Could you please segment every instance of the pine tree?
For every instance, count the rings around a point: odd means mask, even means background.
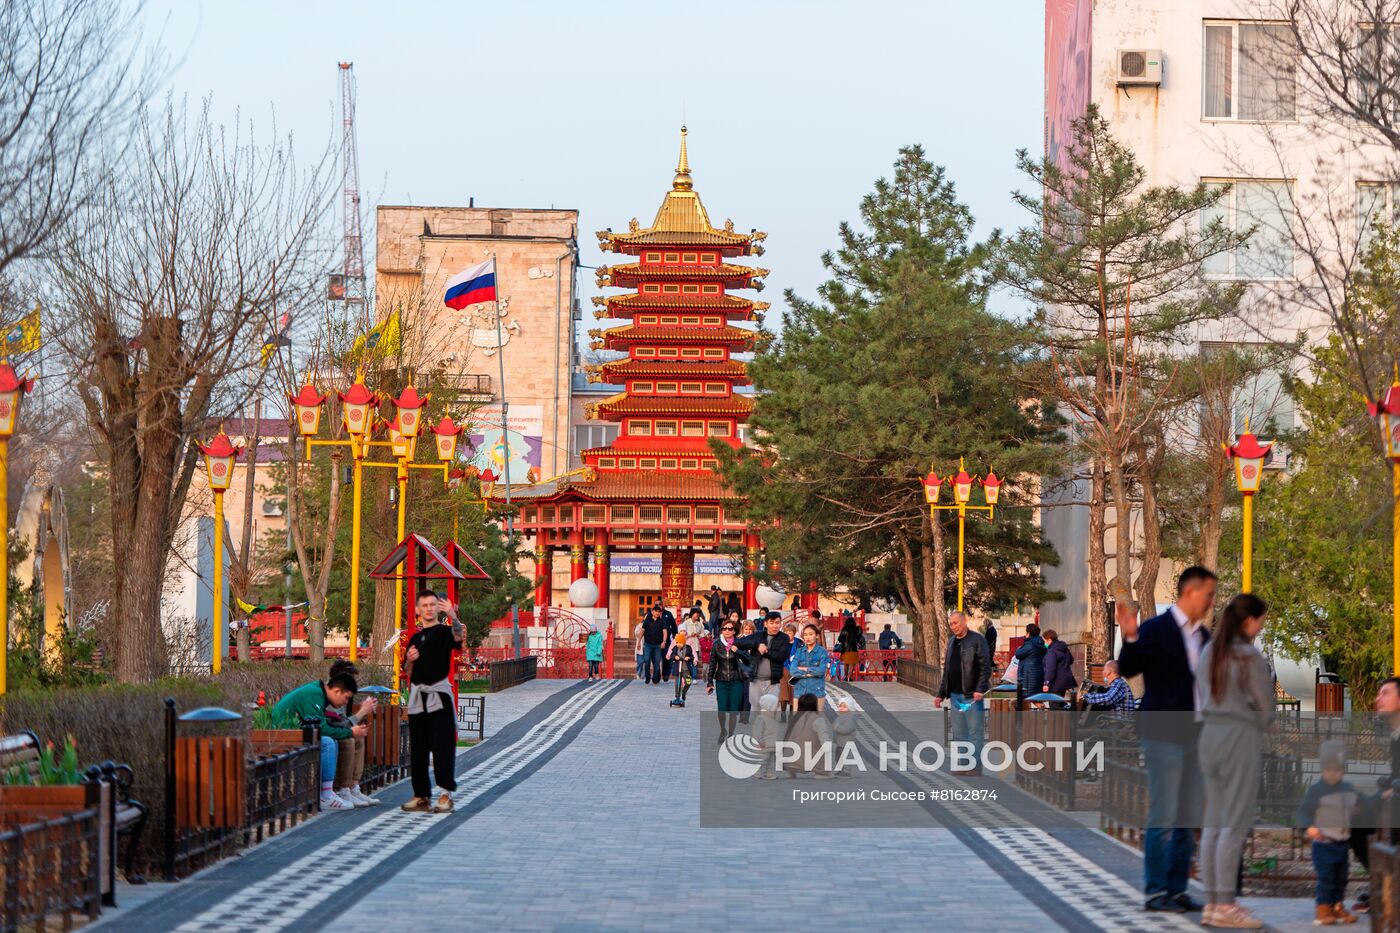
[[[892,179],[881,179],[860,206],[861,226],[840,225],[838,249],[822,258],[831,275],[813,302],[788,292],[789,310],[778,338],[760,350],[750,368],[759,397],[751,423],[758,447],[736,453],[720,449],[726,480],[747,499],[747,517],[760,529],[769,557],[769,574],[791,587],[815,581],[826,590],[842,585],[864,595],[896,595],[911,611],[920,656],[941,658],[941,624],[954,589],[955,516],[943,511],[932,521],[919,482],[932,463],[945,475],[965,456],[969,471],[985,473],[990,465],[1006,482],[994,523],[969,513],[966,604],[994,611],[1054,598],[1041,584],[1038,566],[1055,560],[1034,519],[1035,476],[1056,466],[1053,423],[1018,390],[1014,373],[1025,361],[1024,331],[984,309],[983,252],[971,242],[972,216],[941,168],[929,162],[918,145],[901,149]]]

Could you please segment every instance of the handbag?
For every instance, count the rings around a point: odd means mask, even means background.
[[[735,659],[741,678],[746,681],[753,679],[756,667],[755,663],[751,657],[747,652],[739,650],[735,650]]]
[[[1001,682],[1017,683],[1019,668],[1019,660],[1013,658],[1007,666],[1000,678]]]

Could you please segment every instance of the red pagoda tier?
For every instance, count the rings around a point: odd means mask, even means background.
[[[619,435],[610,446],[581,451],[582,468],[532,485],[512,487],[511,497],[520,510],[518,526],[536,541],[536,605],[550,603],[552,548],[569,547],[573,580],[588,576],[587,548],[592,545],[600,608],[608,606],[607,567],[611,549],[662,553],[662,590],[669,605],[689,605],[693,597],[694,552],[744,547],[747,567],[745,597],[748,609],[755,609],[753,572],[758,562],[758,542],[732,508],[735,500],[718,478],[712,442],[739,446],[739,429],[753,409],[753,399],[734,390],[749,383],[745,363],[733,355],[753,350],[757,333],[736,323],[761,321],[768,304],[729,293],[734,289],[760,289],[767,270],[728,261],[738,257],[762,255],[763,232],[736,233],[731,222],[714,228],[691,181],[684,126],[676,174],[651,226],[642,228],[634,218],[626,233],[598,232],[600,248],[638,260],[599,268],[598,286],[629,289],[625,294],[594,298],[598,318],[622,323],[590,332],[594,348],[626,355],[589,368],[590,381],[621,385],[624,391],[588,406],[588,417],[619,423]],[[492,502],[503,504],[504,494],[496,488]]]

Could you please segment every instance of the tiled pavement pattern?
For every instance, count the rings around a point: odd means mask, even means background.
[[[547,930],[736,929],[938,929],[1182,931],[1197,927],[1182,917],[1143,914],[1140,909],[1140,858],[1092,829],[766,829],[753,831],[700,829],[695,761],[699,716],[713,712],[713,700],[694,690],[688,710],[669,709],[670,688],[630,682],[593,686],[539,680],[488,698],[487,741],[459,758],[459,810],[446,817],[403,815],[384,810],[330,815],[176,887],[173,895],[108,921],[110,929],[259,931],[330,928],[342,933],[435,929]],[[900,727],[888,712],[931,708],[928,697],[898,685],[862,684],[834,688],[870,716],[861,729],[896,734]],[[1260,912],[1287,930],[1303,915],[1297,902],[1282,902]],[[402,784],[382,795],[387,808],[408,796]]]

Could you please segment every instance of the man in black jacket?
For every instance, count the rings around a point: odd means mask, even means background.
[[[990,687],[991,663],[986,641],[982,635],[969,629],[966,613],[954,610],[948,618],[950,632],[940,685],[934,701],[935,708],[940,708],[944,699],[951,701],[951,741],[971,744],[976,764],[971,769],[955,769],[952,773],[980,774],[980,762],[985,733],[985,711],[981,700]]]
[[[764,692],[772,690],[776,693],[775,685],[779,684],[792,647],[791,640],[781,628],[782,617],[779,612],[771,611],[766,614],[762,631],[736,639],[736,645],[749,653],[753,665],[754,673],[749,683],[750,709],[759,710],[759,698]]]
[[[716,585],[711,585],[708,597],[708,628],[712,638],[717,637],[720,622],[724,615],[725,593]]]
[[[1210,634],[1204,623],[1209,618],[1216,594],[1216,575],[1204,567],[1190,566],[1178,578],[1176,602],[1167,611],[1140,624],[1134,608],[1121,602],[1117,620],[1124,642],[1119,658],[1120,674],[1125,677],[1142,676],[1144,691],[1139,707],[1138,727],[1148,779],[1148,824],[1144,840],[1145,910],[1177,912],[1200,910],[1203,906],[1186,892],[1194,842],[1192,823],[1200,817],[1203,786],[1196,751],[1197,732],[1191,714],[1195,709],[1195,669]]]

